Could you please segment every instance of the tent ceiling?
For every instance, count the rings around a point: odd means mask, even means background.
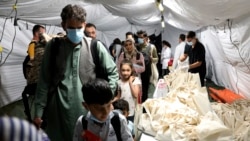
[[[78,4],[84,7],[87,11],[87,20],[100,26],[97,28],[113,30],[106,25],[113,27],[120,28],[122,24],[149,25],[160,24],[160,11],[156,7],[155,0],[45,0],[17,0],[17,17],[20,19],[35,23],[56,25],[60,25],[60,13],[62,8],[67,4]],[[250,2],[247,0],[237,0],[239,1],[231,0],[212,0],[208,1],[192,0],[184,1],[186,0],[163,0],[164,7],[165,9],[163,13],[165,18],[165,22],[177,28],[185,30],[196,30],[202,27],[210,25],[216,25],[223,22],[227,19],[233,19],[250,13]],[[15,17],[15,11],[11,10],[16,1],[16,0],[0,0],[0,17]]]

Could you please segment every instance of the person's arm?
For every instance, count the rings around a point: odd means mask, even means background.
[[[184,61],[184,59],[185,61],[188,56],[188,54],[182,54],[179,59],[182,63]]]
[[[107,50],[104,46],[99,40],[97,43],[98,56],[100,61],[100,65],[102,65],[102,66],[105,70],[108,76],[108,78],[109,84],[112,90],[113,94],[114,94],[115,91],[117,86],[116,84],[119,78],[119,77],[116,65],[112,58],[109,54]]]
[[[120,64],[124,59],[124,53],[125,52],[121,53],[119,57],[117,63],[117,67],[119,73],[120,70]]]
[[[112,49],[112,56],[115,57],[116,57],[116,46],[114,45]]]
[[[29,44],[28,50],[28,54],[30,58],[30,60],[34,60],[35,52],[35,42],[33,42]]]
[[[194,63],[189,65],[189,69],[197,68],[197,67],[201,66],[202,62],[200,61],[198,61]]]
[[[162,48],[161,53],[161,63],[163,61],[164,57],[164,50]]]
[[[131,91],[133,97],[137,99],[138,96],[140,91],[140,85],[133,82],[138,80],[134,80],[137,78],[133,76],[130,76],[129,80],[129,84]]]
[[[185,53],[181,55],[179,59],[182,63],[184,60],[186,60],[187,56],[188,58],[188,54],[190,50],[191,48],[192,50],[192,47],[186,44],[185,47],[184,52]]]
[[[138,72],[139,74],[145,71],[145,66],[144,57],[142,53],[140,53],[140,58],[141,59],[137,60],[136,61],[137,66],[135,67],[134,68],[137,74]]]
[[[120,72],[120,64],[122,61],[123,59],[124,61],[124,53],[125,52],[121,53],[117,61],[117,65],[116,63],[117,69],[119,76],[121,75]]]
[[[168,48],[167,59],[170,59],[171,57],[171,48]]]
[[[152,50],[151,55],[152,55],[151,58],[153,63],[157,63],[159,58],[158,57],[156,47],[153,45],[151,45]]]
[[[174,70],[175,69],[177,68],[177,63],[179,59],[180,56],[179,51],[179,46],[177,46],[175,50],[175,52],[173,62],[173,66],[172,64]]]
[[[35,108],[34,122],[37,127],[40,128],[42,122],[41,118],[45,107],[47,103],[47,97],[49,85],[50,84],[49,79],[49,73],[48,69],[50,57],[51,51],[50,53],[51,47],[51,42],[49,42],[46,47],[43,59],[40,70],[40,74],[36,90],[34,106]]]

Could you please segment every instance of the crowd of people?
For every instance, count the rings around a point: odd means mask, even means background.
[[[38,66],[39,72],[33,81],[27,78],[28,86],[32,87],[35,98],[35,113],[32,122],[29,126],[34,126],[38,129],[43,128],[48,136],[46,140],[57,141],[68,141],[72,140],[77,141],[101,140],[118,141],[122,140],[130,141],[134,140],[133,124],[136,104],[141,103],[153,97],[153,92],[160,75],[161,77],[168,74],[170,71],[168,63],[172,57],[171,54],[171,44],[165,40],[162,41],[161,57],[159,58],[156,46],[152,44],[146,31],[140,30],[135,34],[130,31],[126,33],[125,41],[122,41],[118,38],[115,39],[108,49],[107,45],[100,41],[96,35],[96,26],[91,23],[86,23],[86,11],[81,7],[77,5],[67,5],[62,9],[61,16],[62,21],[61,25],[66,34],[55,39],[50,40],[47,44],[43,55],[43,59],[39,61],[35,55],[36,47],[40,35],[46,32],[44,27],[40,25],[33,26],[33,38],[28,48],[28,52],[30,68]],[[199,73],[202,85],[204,86],[204,80],[206,72],[205,49],[201,42],[196,38],[195,32],[191,31],[187,35],[181,34],[179,38],[179,44],[176,48],[174,57],[174,61],[172,69],[185,69],[192,73]],[[159,59],[162,64],[162,74],[159,74],[156,65]],[[3,121],[5,119],[0,118],[0,128],[4,130]],[[5,134],[0,133],[0,140],[6,141]],[[103,77],[99,79],[99,68],[101,68]],[[96,63],[93,58],[98,58]],[[31,65],[37,62],[36,66]],[[92,40],[96,40],[95,45]],[[92,50],[93,45],[96,49]],[[27,103],[27,99],[23,103]]]

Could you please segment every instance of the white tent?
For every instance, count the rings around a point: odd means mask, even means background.
[[[0,0],[0,45],[4,48],[0,58],[0,107],[19,99],[26,83],[22,73],[22,62],[26,56],[27,46],[32,36],[31,30],[34,24],[44,24],[48,33],[55,34],[62,31],[60,27],[61,20],[60,15],[61,9],[68,4],[78,4],[85,8],[87,12],[87,21],[96,24],[98,31],[98,38],[109,45],[114,38],[118,37],[123,40],[127,31],[135,32],[140,29],[146,30],[150,34],[158,34],[162,33],[162,39],[169,41],[173,47],[173,52],[178,42],[178,37],[181,32],[185,34],[190,30],[194,30],[198,35],[199,40],[205,45],[206,50],[207,72],[207,77],[211,79],[217,84],[230,89],[250,99],[250,87],[247,86],[250,84],[250,11],[250,1],[246,0],[212,0],[208,1],[194,0],[163,0],[163,4],[164,10],[162,14],[157,7],[155,0]],[[166,25],[164,29],[161,26],[161,15],[163,15]],[[17,26],[14,26],[15,20],[13,19],[17,19]]]

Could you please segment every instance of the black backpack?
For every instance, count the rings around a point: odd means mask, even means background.
[[[115,112],[114,113],[113,111],[114,115],[111,119],[111,123],[113,127],[118,141],[122,141],[121,134],[121,129],[120,131],[121,126],[120,121],[119,114]],[[83,116],[82,119],[82,124],[83,130],[87,130],[88,121],[87,121],[85,116]]]
[[[30,60],[30,59],[29,55],[27,55],[24,60],[22,64],[23,72],[24,78],[27,79],[27,72],[26,74],[27,70],[27,66],[29,65],[27,65]]]
[[[97,43],[99,40],[95,39],[92,39],[91,41],[90,48],[93,59],[93,61],[95,65],[96,78],[106,79],[104,80],[108,81],[107,75],[108,76],[104,68],[102,68],[99,64],[100,61],[98,56]],[[105,47],[108,52],[110,51]]]
[[[148,44],[148,46],[146,46],[146,50],[145,51],[139,50],[142,54],[144,57],[145,71],[142,73],[145,73],[150,76],[151,76],[152,73],[151,68],[151,62],[152,64],[150,53],[151,55],[150,50],[151,52],[151,44]]]

